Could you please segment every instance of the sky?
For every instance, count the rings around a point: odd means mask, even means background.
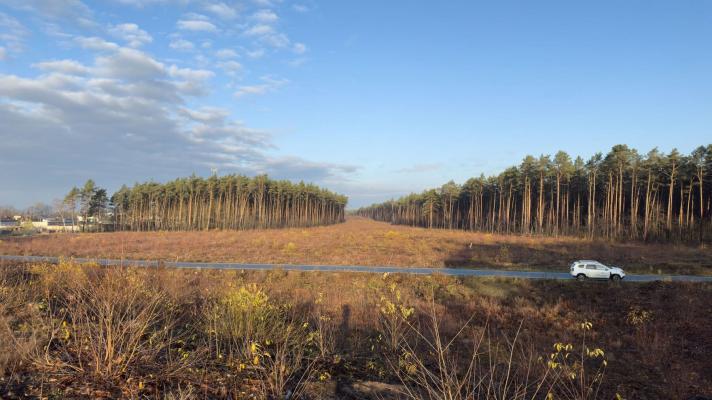
[[[482,1],[186,0],[0,0],[0,205],[25,207],[40,201],[49,203],[90,178],[112,192],[124,184],[153,180],[161,182],[194,174],[268,174],[273,178],[309,181],[349,196],[350,209],[473,176],[496,174],[528,155],[553,154],[560,149],[585,158],[623,142],[645,153],[654,147],[666,152],[676,148],[685,153],[712,140],[712,1]]]

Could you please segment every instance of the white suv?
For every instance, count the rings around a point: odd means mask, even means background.
[[[605,265],[597,261],[591,260],[580,260],[572,263],[570,267],[570,274],[579,281],[582,281],[588,278],[595,279],[609,279],[615,281],[619,281],[626,276],[624,272],[621,268],[611,266],[611,267]]]

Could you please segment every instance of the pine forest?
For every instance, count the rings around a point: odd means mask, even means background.
[[[105,190],[95,188],[93,181],[88,181],[82,189],[73,188],[64,201],[73,214],[88,217],[97,217],[103,221],[101,229],[140,231],[167,230],[193,230],[301,227],[332,224],[342,222],[347,198],[311,184],[301,182],[297,184],[283,180],[273,180],[264,175],[251,178],[239,175],[215,176],[206,179],[194,176],[175,180],[164,184],[152,182],[136,184],[132,187],[123,186],[106,202]],[[97,200],[97,194],[104,194]]]
[[[472,178],[460,185],[451,181],[436,189],[359,209],[357,214],[377,220],[413,226],[507,233],[586,236],[593,238],[608,238],[702,242],[712,239],[711,205],[712,193],[712,145],[698,147],[687,156],[674,150],[666,155],[655,149],[643,155],[625,145],[616,145],[605,155],[598,153],[586,161],[580,157],[573,159],[561,150],[553,156],[526,156],[519,166],[508,168],[497,176]]]

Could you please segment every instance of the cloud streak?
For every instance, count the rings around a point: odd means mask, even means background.
[[[269,132],[254,128],[236,118],[231,110],[206,104],[215,92],[224,90],[238,98],[273,93],[288,83],[287,79],[265,74],[252,84],[236,85],[243,76],[249,76],[251,60],[276,53],[268,48],[283,48],[291,54],[306,52],[306,45],[291,42],[276,26],[280,20],[271,3],[238,6],[216,1],[193,3],[187,0],[115,0],[136,7],[166,6],[171,1],[185,13],[167,24],[175,27],[175,32],[152,32],[149,25],[141,26],[130,21],[99,23],[102,13],[95,13],[78,0],[0,0],[5,5],[32,15],[28,22],[0,12],[0,63],[18,57],[35,34],[64,50],[26,63],[21,71],[0,73],[0,141],[7,152],[0,160],[0,169],[15,171],[0,186],[0,198],[26,204],[52,196],[60,196],[67,188],[91,177],[112,190],[122,183],[151,179],[164,180],[218,168],[222,171],[249,174],[267,173],[277,178],[316,181],[339,181],[358,170],[353,166],[319,162],[281,153]],[[233,39],[236,43],[207,40],[200,36],[219,32]],[[158,58],[145,50],[149,45],[175,54]],[[30,31],[23,23],[37,24],[41,29]],[[192,12],[196,7],[206,15]]]
[[[248,174],[267,173],[279,178],[321,180],[351,173],[354,167],[304,160],[298,157],[269,155],[276,148],[269,133],[249,127],[231,118],[229,111],[218,107],[190,107],[191,99],[207,91],[206,84],[214,75],[213,71],[185,68],[166,64],[139,50],[120,46],[114,51],[99,53],[90,65],[68,59],[43,61],[32,65],[43,74],[33,77],[0,74],[0,139],[7,153],[0,162],[0,168],[26,166],[27,174],[44,183],[43,191],[63,190],[91,176],[114,186],[126,181],[152,179],[166,179],[216,167],[222,170]],[[256,91],[268,91],[287,82],[263,76],[264,87]]]
[[[254,85],[240,86],[236,92],[235,91],[235,96],[239,98],[250,95],[262,95],[268,93],[273,92],[285,85],[290,81],[283,79],[276,78],[269,76],[264,76],[260,78],[264,83]]]
[[[228,20],[234,19],[238,16],[238,12],[235,8],[224,3],[211,3],[204,6],[205,10],[215,15],[220,18]]]
[[[136,48],[153,41],[153,38],[144,30],[140,29],[138,25],[131,23],[125,23],[109,27],[109,33],[114,36],[123,40],[131,47]]]
[[[9,52],[18,52],[22,50],[24,46],[24,39],[29,33],[25,26],[16,19],[4,13],[0,12],[0,45],[2,49],[0,52],[0,60],[6,57]]]
[[[187,31],[206,32],[217,32],[218,28],[214,24],[210,22],[205,20],[195,19],[182,19],[177,22],[178,29]]]

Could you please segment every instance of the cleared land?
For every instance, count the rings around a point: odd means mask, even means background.
[[[3,237],[0,241],[0,254],[191,261],[217,261],[249,263],[443,267],[482,268],[564,271],[572,260],[589,258],[621,266],[633,273],[696,274],[712,275],[712,249],[670,244],[623,243],[565,237],[553,237],[501,235],[450,230],[433,230],[392,225],[357,217],[349,217],[345,223],[330,226],[298,229],[270,230],[179,232],[127,232],[43,235],[27,237]]]
[[[301,399],[427,399],[426,391],[440,384],[453,389],[453,381],[418,382],[429,371],[442,372],[436,351],[426,343],[436,340],[432,317],[436,316],[443,342],[456,338],[443,352],[449,368],[464,377],[474,347],[477,354],[471,382],[480,382],[478,399],[543,399],[549,391],[557,398],[579,398],[572,391],[594,389],[586,398],[612,399],[617,393],[629,399],[683,398],[712,392],[712,326],[709,322],[712,284],[650,283],[622,286],[609,284],[390,275],[338,274],[284,272],[194,271],[162,269],[102,268],[67,264],[4,266],[0,271],[0,393],[1,398],[217,398],[278,398],[296,391]],[[410,390],[414,397],[395,395]]]

